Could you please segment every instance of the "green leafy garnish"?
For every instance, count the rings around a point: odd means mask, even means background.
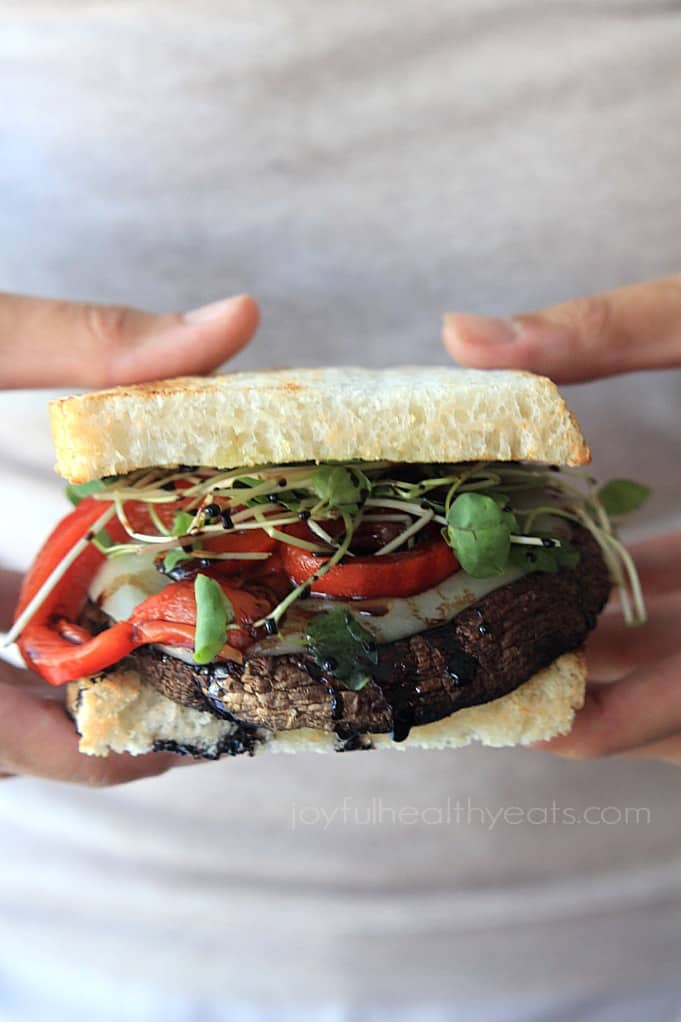
[[[194,520],[194,516],[184,511],[180,511],[175,514],[171,531],[171,536],[183,536],[188,532]]]
[[[297,507],[300,503],[300,497],[292,490],[281,486],[282,481],[286,484],[285,470],[282,471],[281,479],[265,481],[265,488],[263,493],[263,479],[245,474],[232,481],[232,489],[239,492],[239,502],[250,509],[275,502],[287,508],[291,506]],[[256,492],[251,496],[247,495],[249,490],[262,492]]]
[[[651,491],[648,486],[630,480],[614,479],[605,484],[598,492],[599,500],[607,514],[613,516],[628,514],[637,510],[643,505],[649,496]]]
[[[464,571],[475,578],[485,578],[503,573],[508,562],[511,545],[510,536],[519,531],[517,521],[512,511],[506,509],[506,498],[496,499],[499,495],[491,496],[474,492],[467,492],[459,495],[452,503],[447,514],[447,528],[445,535]]]
[[[107,550],[115,545],[113,540],[105,527],[103,528],[94,536],[93,543],[101,552],[105,553]]]
[[[233,488],[236,489],[246,491],[262,486],[263,480],[252,476],[242,476],[232,482]],[[250,507],[268,503],[269,499],[268,494],[264,493],[251,497],[247,497],[244,491],[243,502],[245,506]]]
[[[194,662],[201,664],[209,663],[226,643],[227,625],[235,620],[234,610],[231,603],[215,580],[205,575],[199,574],[195,577],[194,588],[196,607],[196,620]]]
[[[160,544],[166,572],[172,572],[190,551],[178,547],[189,542],[195,552],[216,530],[252,532],[255,544],[259,528],[281,543],[317,552],[318,544],[300,536],[297,523],[306,520],[312,533],[336,549],[314,575],[320,577],[345,558],[357,555],[352,542],[360,524],[396,523],[387,527],[393,538],[373,553],[376,558],[409,550],[436,525],[457,556],[465,572],[474,578],[499,577],[510,563],[527,572],[553,572],[577,565],[579,552],[551,532],[557,518],[572,524],[561,532],[566,536],[574,526],[583,526],[593,535],[619,591],[627,624],[645,620],[645,607],[634,563],[616,535],[616,518],[639,508],[648,495],[648,488],[627,480],[615,480],[597,492],[594,480],[566,469],[553,473],[546,466],[509,462],[438,463],[407,466],[387,461],[351,461],[252,466],[229,470],[192,467],[181,496],[209,514],[188,509],[175,514],[173,531],[166,524],[161,508],[176,499],[178,469],[140,470],[123,477],[111,477],[69,489],[74,504],[90,492],[99,500],[111,498],[130,537],[106,550],[110,540],[101,532],[93,542],[110,557],[146,550],[151,543]],[[289,591],[266,617],[270,626],[276,626],[291,605],[309,591],[312,576]],[[146,505],[152,523],[132,533],[123,513],[128,499]],[[343,521],[343,535],[327,523]],[[540,531],[544,517],[552,523]],[[250,556],[258,560],[257,546]]]
[[[500,576],[509,563],[520,566],[523,574],[575,568],[580,554],[564,537],[580,526],[592,536],[618,591],[625,623],[640,624],[646,620],[645,603],[635,563],[617,536],[617,519],[641,508],[651,490],[631,480],[615,479],[597,491],[593,478],[555,466],[493,461],[421,464],[358,460],[345,463],[266,465],[224,469],[195,466],[148,468],[67,487],[67,497],[75,506],[87,497],[105,505],[89,532],[78,538],[15,621],[4,642],[14,641],[90,542],[109,558],[150,552],[161,555],[166,573],[201,550],[202,543],[221,530],[253,535],[254,547],[240,556],[245,560],[266,560],[257,541],[260,529],[277,542],[309,550],[323,559],[315,571],[288,592],[254,627],[275,631],[292,604],[310,593],[315,581],[361,550],[359,529],[363,525],[387,529],[394,537],[371,555],[376,561],[388,554],[410,551],[438,525],[468,575],[480,578]],[[324,672],[356,690],[366,685],[378,658],[372,637],[348,611],[339,608],[314,617],[306,641],[324,665]],[[237,628],[231,606],[213,580],[200,574],[196,581],[197,621],[196,662],[206,662],[218,652],[230,628]],[[145,508],[150,522],[134,528],[124,512],[128,500]],[[298,525],[306,520],[312,533],[335,548],[329,557],[308,539],[300,538]],[[171,532],[162,513],[176,509],[179,498],[198,510],[176,512]],[[552,528],[555,518],[571,524],[554,534],[539,530]],[[343,536],[327,524],[341,521]],[[118,520],[111,526],[114,542],[106,527],[115,514]]]
[[[579,549],[569,542],[562,540],[561,547],[549,552],[554,554],[557,559],[559,567],[574,570],[577,566],[580,560],[581,555]]]
[[[349,689],[360,692],[371,680],[371,670],[378,662],[378,653],[375,639],[346,608],[339,608],[314,614],[306,627],[305,642],[310,652],[325,673],[339,680]]]
[[[179,563],[189,558],[186,552],[180,549],[173,549],[166,554],[163,560],[163,570],[167,573],[173,571]]]
[[[309,485],[310,489],[326,505],[333,508],[348,510],[357,509],[367,497],[371,489],[371,484],[364,472],[355,468],[348,468],[338,465],[322,465],[311,474]]]
[[[263,480],[259,477],[243,475],[234,480],[233,487],[241,489],[254,488],[261,485]]]
[[[530,573],[546,573],[555,574],[562,568],[574,569],[578,564],[580,557],[580,551],[573,545],[562,538],[560,547],[546,547],[533,545],[517,544],[511,545],[510,562],[518,567],[522,567]]]
[[[65,489],[66,496],[71,503],[76,507],[86,497],[105,488],[104,483],[99,479],[80,484],[68,484]]]

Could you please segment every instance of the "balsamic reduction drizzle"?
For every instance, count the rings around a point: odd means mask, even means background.
[[[470,684],[474,681],[477,670],[477,662],[474,657],[462,651],[452,651],[449,655],[447,661],[447,672],[454,685],[459,686],[464,686]]]
[[[393,723],[392,740],[397,743],[405,741],[409,734],[412,726],[414,722],[413,713],[410,708],[405,708],[394,714]]]

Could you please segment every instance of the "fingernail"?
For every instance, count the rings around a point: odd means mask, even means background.
[[[444,317],[445,327],[448,334],[465,343],[506,344],[516,341],[522,333],[522,325],[513,319],[490,317],[473,314],[457,314],[449,314]]]
[[[241,300],[243,296],[239,295],[210,303],[184,313],[184,321],[193,325],[225,317],[229,315]]]

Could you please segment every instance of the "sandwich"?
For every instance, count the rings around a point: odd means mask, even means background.
[[[74,507],[48,538],[25,579],[12,631],[26,663],[52,685],[66,685],[66,702],[86,755],[170,750],[206,758],[254,752],[462,746],[474,740],[493,746],[526,744],[568,731],[584,696],[586,672],[582,647],[615,584],[628,621],[642,621],[645,611],[634,565],[616,536],[614,518],[641,505],[647,489],[623,479],[600,488],[583,470],[591,456],[579,426],[551,381],[523,372],[404,367],[380,371],[346,368],[239,373],[123,387],[53,401],[49,410],[60,472]]]

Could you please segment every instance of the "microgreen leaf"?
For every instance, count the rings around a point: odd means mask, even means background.
[[[163,560],[163,571],[167,573],[173,571],[180,562],[189,558],[186,552],[180,549],[173,549],[166,554]]]
[[[194,662],[202,664],[210,662],[226,642],[227,625],[233,621],[235,616],[232,605],[217,582],[206,575],[198,574],[195,579],[194,590],[196,605],[196,621]]]
[[[322,465],[312,473],[310,481],[310,489],[326,504],[331,507],[346,509],[357,508],[364,501],[371,491],[371,483],[365,474],[357,468],[348,468],[338,465]]]
[[[245,492],[242,503],[247,507],[254,507],[275,501],[284,507],[294,509],[300,505],[301,496],[291,489],[278,488],[265,493],[261,493],[249,498]],[[242,476],[232,482],[233,487],[238,490],[247,490],[262,486],[264,479],[251,476]],[[285,480],[285,470],[283,470],[281,478]]]
[[[106,528],[102,528],[95,536],[93,540],[94,545],[103,553],[115,545],[114,542]]]
[[[171,534],[173,536],[183,536],[188,532],[194,520],[194,516],[188,512],[180,511],[175,514],[172,527]]]
[[[581,557],[580,550],[572,544],[562,539],[561,546],[554,551],[557,558],[559,566],[562,568],[575,569],[579,562]]]
[[[513,544],[511,548],[510,560],[514,565],[524,568],[530,573],[546,573],[555,574],[562,568],[574,569],[579,562],[580,553],[577,547],[561,538],[561,547],[548,547],[520,544]]]
[[[615,516],[626,514],[636,511],[644,504],[651,492],[649,487],[631,480],[619,479],[612,479],[598,491],[598,496],[603,507],[608,515]]]
[[[252,507],[275,502],[288,509],[296,509],[300,506],[301,500],[300,496],[293,490],[282,490],[275,491],[243,500],[246,507]]]
[[[497,503],[498,507],[502,510],[510,510],[510,499],[507,494],[501,493],[495,491],[489,494],[493,500]]]
[[[308,622],[305,637],[307,647],[324,672],[342,682],[349,690],[360,691],[371,679],[370,669],[378,663],[378,654],[375,639],[347,609],[340,607],[314,615]]]
[[[234,489],[247,491],[262,485],[263,480],[255,477],[247,476],[243,476],[233,481],[232,485]],[[244,494],[243,500],[244,506],[251,507],[261,504],[267,503],[269,498],[267,494],[260,494],[248,499]]]
[[[257,477],[244,475],[239,477],[232,482],[232,487],[238,489],[244,489],[253,488],[262,484],[263,480]]]
[[[545,573],[554,574],[558,572],[559,566],[557,555],[557,549],[550,549],[532,545],[512,545],[510,556],[510,562],[515,565],[524,569],[529,573]]]
[[[503,503],[491,496],[474,492],[467,492],[459,495],[450,506],[447,516],[447,538],[464,571],[475,578],[484,578],[500,574],[504,571],[509,558],[511,533],[519,531],[514,513],[504,510],[507,503],[506,498],[502,498]]]
[[[68,484],[65,489],[66,496],[71,503],[76,506],[86,497],[105,488],[104,484],[100,479],[96,479],[80,484]]]

